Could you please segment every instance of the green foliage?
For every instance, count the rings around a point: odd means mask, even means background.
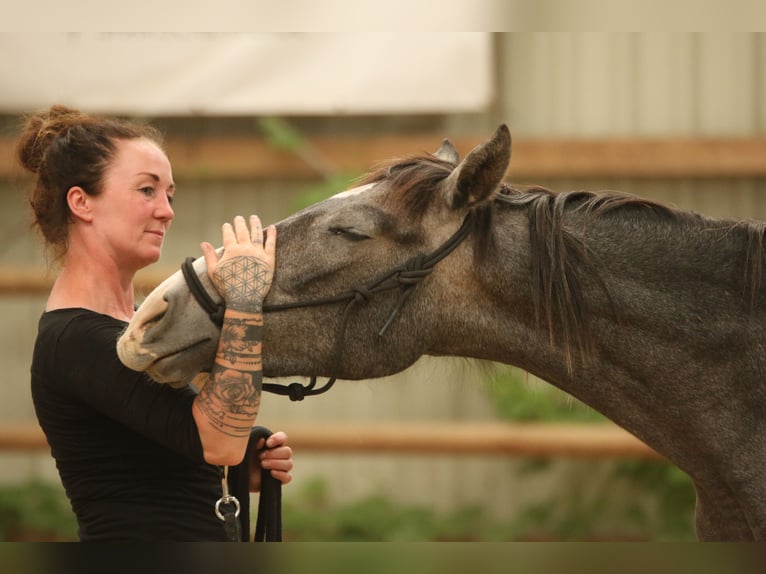
[[[311,184],[302,189],[298,198],[291,207],[293,211],[297,211],[318,202],[328,198],[333,195],[352,187],[355,180],[359,179],[359,174],[331,174],[326,176],[323,180]]]
[[[695,496],[693,484],[688,476],[675,466],[659,461],[621,461],[615,468],[614,476],[616,480],[624,480],[641,488],[651,497],[654,513],[658,519],[657,532],[657,539],[666,540],[694,540],[694,534],[692,526],[695,503]]]
[[[267,143],[274,148],[294,155],[300,158],[315,169],[318,175],[318,179],[305,187],[297,200],[291,207],[291,211],[297,211],[327,198],[351,187],[354,181],[360,177],[361,173],[343,173],[315,149],[311,145],[308,139],[302,133],[283,118],[277,117],[267,117],[258,119],[257,124]]]
[[[498,413],[502,418],[513,421],[602,422],[606,420],[602,415],[570,396],[550,385],[537,382],[526,382],[514,368],[498,366],[490,377],[486,385],[487,391]]]
[[[561,489],[542,500],[531,502],[519,512],[503,519],[491,517],[486,508],[474,505],[443,514],[425,506],[397,504],[382,496],[373,496],[337,505],[330,501],[327,484],[321,479],[311,479],[283,501],[283,520],[286,540],[303,541],[480,541],[616,539],[693,540],[689,517],[694,502],[684,474],[662,462],[643,463],[631,462],[578,464],[563,468],[554,468],[547,462],[522,465],[521,474],[529,481],[539,480],[540,473],[555,471],[560,478]],[[28,483],[0,488],[0,539],[7,541],[22,540],[77,540],[76,522],[61,486],[34,480]],[[632,488],[639,484],[654,496],[638,503],[646,494],[639,490],[638,497],[620,497],[621,487]]]
[[[301,147],[305,145],[305,140],[301,132],[290,125],[287,121],[282,118],[276,117],[265,117],[257,120],[258,127],[263,134],[269,145],[281,150],[291,152],[297,152]]]
[[[693,540],[694,489],[690,477],[675,467],[663,461],[630,460],[604,463],[580,462],[559,477],[562,489],[551,493],[546,500],[532,504],[523,510],[515,520],[513,530],[517,532],[535,532],[558,539],[581,539],[598,535],[592,531],[593,525],[608,522],[624,530],[623,536],[645,536],[648,532],[653,540]],[[514,421],[567,422],[599,423],[607,420],[601,414],[553,386],[538,381],[528,382],[513,368],[499,367],[487,382],[487,390],[500,417]],[[529,477],[551,471],[552,463],[546,460],[531,460],[519,471]],[[598,481],[597,495],[589,496],[583,492],[588,488],[593,491],[593,481]]]
[[[471,505],[443,514],[425,506],[396,504],[382,496],[374,496],[339,504],[329,501],[327,484],[321,479],[312,479],[284,502],[284,532],[286,541],[481,541],[488,542],[544,540],[579,541],[598,540],[651,540],[694,541],[691,519],[693,501],[684,481],[665,480],[668,470],[679,473],[666,464],[655,462],[637,465],[633,463],[596,462],[576,464],[554,468],[550,465],[536,466],[528,477],[530,483],[540,478],[539,472],[556,472],[561,489],[526,505],[518,512],[503,518],[492,517],[486,507]],[[650,489],[656,496],[647,496]],[[636,473],[643,475],[636,481]]]
[[[0,487],[0,540],[77,540],[77,525],[68,500],[60,486],[34,479],[26,483]]]
[[[383,496],[372,496],[336,506],[329,501],[327,485],[323,480],[315,478],[305,483],[301,491],[283,502],[285,539],[299,541],[426,541],[447,540],[456,541],[480,539],[492,539],[492,531],[497,529],[485,515],[484,509],[477,507],[464,508],[452,513],[442,515],[427,507],[398,505]]]

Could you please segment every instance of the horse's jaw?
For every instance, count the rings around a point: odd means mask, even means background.
[[[117,353],[120,360],[125,366],[133,370],[146,373],[156,382],[180,386],[184,385],[201,371],[209,370],[213,362],[220,332],[200,307],[194,303],[180,271],[169,277],[154,290],[139,307],[117,343]],[[174,332],[172,337],[167,335]]]
[[[135,332],[124,335],[118,342],[117,349],[118,356],[121,362],[130,369],[140,372],[146,372],[155,382],[177,386],[184,386],[201,371],[209,369],[214,359],[214,342],[207,336],[180,349],[162,354],[147,350],[141,342],[135,339]]]
[[[147,368],[159,358],[155,353],[149,352],[143,348],[139,340],[137,340],[135,331],[131,332],[126,332],[119,338],[116,348],[119,359],[125,366],[133,370],[141,372],[146,371]]]
[[[203,340],[191,347],[178,352],[174,354],[157,359],[146,369],[146,373],[156,382],[167,384],[176,387],[185,386],[202,371],[209,371],[214,359],[214,353],[206,353],[203,348],[210,345],[209,340]]]

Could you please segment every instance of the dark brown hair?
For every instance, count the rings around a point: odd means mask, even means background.
[[[55,105],[48,109],[25,117],[16,151],[18,160],[25,169],[36,175],[36,182],[28,197],[34,214],[34,223],[40,230],[55,262],[64,255],[68,246],[68,226],[71,220],[66,198],[68,190],[74,186],[80,186],[87,194],[95,196],[102,192],[104,172],[115,156],[117,140],[146,138],[161,146],[162,134],[151,126],[117,118],[90,115],[61,105]]]

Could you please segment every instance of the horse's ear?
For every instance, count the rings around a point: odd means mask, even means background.
[[[496,131],[491,139],[473,149],[444,182],[444,190],[448,204],[452,209],[489,202],[493,199],[509,165],[511,152],[511,138],[509,129],[505,124],[501,124]]]
[[[440,159],[457,165],[459,161],[459,155],[456,149],[452,143],[448,140],[444,139],[438,151],[434,153],[434,156]]]

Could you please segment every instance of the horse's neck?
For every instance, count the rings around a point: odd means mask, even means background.
[[[540,271],[530,260],[528,240],[520,225],[499,239],[497,257],[480,272],[482,299],[480,305],[493,305],[483,310],[473,309],[482,316],[476,332],[464,333],[465,342],[481,357],[516,365],[562,388],[653,444],[662,446],[663,434],[681,421],[690,421],[706,408],[714,409],[713,396],[704,389],[714,381],[729,380],[735,358],[753,351],[750,340],[763,334],[756,317],[743,304],[744,255],[737,255],[744,247],[744,239],[681,226],[631,229],[614,219],[591,226],[585,239],[590,251],[585,262],[571,262],[566,289],[579,289],[581,324],[568,334],[562,330],[562,311],[576,299],[563,289],[547,301],[535,291],[533,274]],[[738,375],[746,379],[751,373],[741,367]],[[697,401],[685,402],[688,396],[698,396]]]

